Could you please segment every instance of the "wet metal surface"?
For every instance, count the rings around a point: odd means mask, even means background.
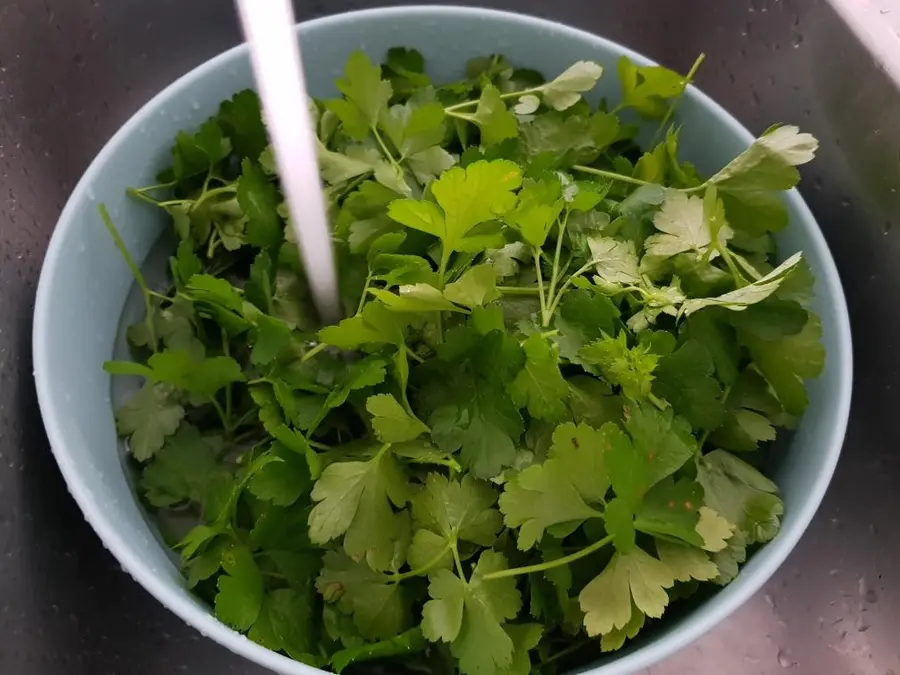
[[[672,67],[685,69],[701,50],[709,55],[697,83],[756,133],[775,121],[798,124],[822,139],[822,153],[806,173],[802,189],[828,238],[846,286],[856,347],[856,375],[852,419],[838,473],[814,523],[784,567],[760,594],[708,636],[648,672],[654,675],[770,675],[789,673],[817,675],[900,675],[900,492],[900,423],[900,263],[900,32],[900,5],[891,0],[751,0],[608,0],[592,4],[578,0],[481,2],[553,18],[617,40]],[[233,9],[227,0],[19,0],[0,0],[0,672],[18,675],[156,675],[162,673],[234,673],[257,675],[264,672],[202,637],[163,608],[124,573],[88,527],[66,489],[46,444],[33,392],[29,348],[33,300],[41,261],[58,213],[82,171],[114,130],[166,83],[239,40]],[[370,5],[365,1],[302,2],[297,15],[303,18]]]

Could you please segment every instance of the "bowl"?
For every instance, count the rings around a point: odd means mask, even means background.
[[[143,107],[113,136],[87,169],[65,206],[49,246],[38,287],[33,338],[34,370],[40,406],[50,443],[69,489],[100,538],[127,571],[157,599],[193,627],[238,654],[278,672],[309,675],[318,671],[261,647],[215,620],[209,607],[188,591],[171,552],[163,545],[136,496],[115,430],[111,382],[101,365],[123,347],[117,327],[134,281],[97,215],[97,204],[105,202],[134,258],[144,261],[165,226],[158,213],[126,197],[125,187],[153,183],[156,173],[168,164],[170,143],[179,129],[196,127],[216,110],[220,101],[253,84],[247,48],[241,45],[205,63],[170,85]],[[583,670],[598,675],[619,675],[643,669],[685,646],[721,622],[759,589],[789,554],[809,524],[825,492],[839,456],[849,412],[852,370],[848,315],[838,273],[821,232],[799,194],[794,190],[784,196],[791,222],[777,240],[782,256],[803,249],[817,280],[814,310],[821,315],[827,363],[823,376],[808,383],[810,404],[791,440],[771,469],[782,490],[786,509],[780,534],[751,558],[733,583],[679,616],[671,616],[648,638]],[[309,90],[316,96],[330,96],[348,54],[359,47],[378,60],[391,45],[415,47],[426,56],[430,74],[439,82],[459,75],[468,57],[502,52],[515,63],[553,74],[584,58],[605,66],[596,94],[617,100],[616,60],[623,54],[639,64],[651,62],[614,42],[557,23],[503,12],[458,7],[404,7],[353,12],[303,23],[297,29],[303,43]],[[714,102],[693,87],[688,90],[676,115],[684,125],[680,144],[685,157],[710,174],[751,144],[752,135]]]

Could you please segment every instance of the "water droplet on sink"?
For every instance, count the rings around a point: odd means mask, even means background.
[[[788,655],[783,649],[779,649],[776,656],[778,662],[781,667],[787,669],[796,667],[797,663],[791,659]]]

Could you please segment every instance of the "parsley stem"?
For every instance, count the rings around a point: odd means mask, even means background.
[[[542,326],[546,327],[549,322],[549,319],[547,309],[547,299],[545,298],[540,256],[540,249],[536,247],[533,251],[534,261],[538,285],[540,306],[542,321]]]
[[[222,423],[226,435],[229,435],[231,431],[226,413],[219,402],[213,397],[209,399],[211,403],[215,409]]]
[[[442,246],[441,259],[439,264],[438,275],[438,289],[443,291],[445,284],[445,277],[451,252],[447,250],[446,246]],[[438,337],[438,344],[443,343],[443,335],[442,312],[438,311],[435,319]]]
[[[566,657],[578,651],[591,644],[592,640],[586,639],[575,643],[553,654],[542,661],[540,665],[545,665]]]
[[[515,98],[530,94],[536,93],[542,90],[542,87],[535,87],[513,92],[501,93],[499,97],[501,99]],[[445,107],[444,110],[445,114],[452,116],[455,111],[478,104],[480,100],[476,99],[466,101]]]
[[[740,288],[746,285],[746,283],[743,277],[735,265],[730,252],[728,251],[727,246],[717,246],[716,247],[720,252],[732,276],[737,288]]]
[[[648,400],[660,410],[665,411],[670,405],[664,400],[660,399],[654,394],[651,391],[648,395]]]
[[[360,299],[357,307],[356,314],[359,314],[362,310],[364,308],[367,297],[368,290],[372,279],[372,271],[371,266],[368,272]]]
[[[325,343],[320,343],[312,348],[301,357],[301,362],[305,362],[313,358],[326,349],[328,345]]]
[[[454,540],[451,544],[451,550],[453,555],[454,561],[458,576],[465,582],[468,583],[468,581],[465,575],[462,565],[460,556],[458,550],[457,542]]]
[[[524,287],[502,286],[498,286],[497,290],[503,294],[508,295],[534,295],[539,293],[540,289],[537,287]]]
[[[425,363],[425,359],[424,359],[416,353],[408,346],[404,343],[404,349],[409,357],[413,358],[417,362],[421,364]]]
[[[680,95],[672,101],[658,127],[651,142],[651,147],[656,146],[660,135],[669,123],[679,103],[682,99],[684,91],[688,85],[692,83],[693,79],[706,57],[705,53],[701,52],[685,76],[683,82],[684,86]]]
[[[563,219],[557,219],[559,228],[556,248],[553,260],[552,273],[549,290],[547,297],[548,302],[552,302],[559,276],[559,265],[563,240],[564,240],[568,217],[568,211]],[[542,326],[546,328],[549,323],[551,317],[546,317]]]
[[[146,194],[142,191],[136,188],[130,187],[126,189],[126,193],[136,198],[156,206],[162,206],[163,202],[152,197]]]
[[[138,188],[131,187],[127,188],[127,192],[134,194],[138,194],[161,189],[171,188],[177,186],[177,181],[173,180],[165,183],[161,183]]]
[[[581,267],[566,280],[560,288],[549,310],[551,316],[554,314],[565,291],[571,286],[574,280],[592,267],[596,265],[598,262],[593,260],[586,263]]]
[[[612,180],[637,185],[648,185],[652,184],[651,182],[611,171],[599,169],[582,165],[573,165],[573,169],[581,172],[599,176]]]
[[[542,563],[533,565],[503,570],[486,574],[482,578],[485,580],[497,579],[544,571],[574,562],[595,552],[610,543],[613,539],[612,534],[576,552],[566,556]]]
[[[201,192],[203,193],[195,200],[189,210],[195,210],[198,206],[209,198],[220,194],[237,193],[237,188],[236,184],[229,184]]]
[[[157,352],[157,339],[155,330],[154,319],[155,314],[152,302],[152,292],[140,269],[128,251],[104,204],[100,203],[98,208],[101,218],[113,241],[115,246],[124,259],[143,295],[145,307],[145,313],[144,322],[149,333],[152,352]]]
[[[542,572],[574,562],[583,558],[599,550],[612,541],[612,535],[608,535],[599,541],[595,541],[593,544],[568,555],[534,565],[529,565],[525,567],[514,567],[511,569],[488,573],[481,578],[485,580],[492,579],[502,579],[506,577],[514,577],[523,574],[531,574],[534,572]]]
[[[376,126],[374,124],[371,128],[373,134],[383,153],[389,161],[397,170],[402,172],[402,169],[388,148],[381,135],[378,131]]]
[[[234,428],[231,426],[232,406],[232,386],[230,382],[225,389],[225,415],[226,419],[225,428],[225,435],[229,437]],[[221,326],[221,334],[223,353],[226,357],[230,356],[229,339],[225,328]]]
[[[438,554],[421,567],[402,573],[394,573],[390,580],[396,583],[411,578],[418,576],[422,576],[426,574],[443,559],[446,554],[451,551],[452,546],[448,543]]]

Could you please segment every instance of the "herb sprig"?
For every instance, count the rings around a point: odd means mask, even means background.
[[[703,58],[686,75],[620,60],[621,101],[610,111],[584,100],[604,71],[598,64],[580,61],[549,82],[497,55],[472,60],[461,81],[434,86],[417,51],[395,47],[380,67],[359,52],[350,56],[336,99],[312,102],[346,319],[320,329],[286,215],[257,97],[251,90],[238,93],[195,132],[179,132],[160,182],[129,193],[169,214],[180,245],[170,260],[171,288],[151,289],[128,253],[105,209],[100,213],[140,286],[147,313],[127,331],[136,361],[106,363],[108,373],[142,377],[142,387],[115,414],[140,474],[140,491],[180,556],[188,585],[214,605],[216,617],[270,649],[337,672],[360,662],[386,660],[390,672],[480,675],[549,675],[620,647],[702,584],[728,584],[753,548],[775,537],[784,507],[776,486],[757,469],[780,429],[791,428],[808,403],[803,380],[820,375],[824,362],[820,321],[808,308],[814,282],[800,252],[776,264],[773,234],[788,224],[778,193],[798,182],[797,166],[813,159],[817,141],[791,126],[774,127],[709,178],[679,156],[675,107]],[[638,130],[645,121],[658,129],[649,148],[637,145]]]

